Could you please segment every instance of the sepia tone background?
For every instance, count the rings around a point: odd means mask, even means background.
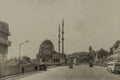
[[[73,52],[81,50],[82,51],[86,51],[90,45],[92,45],[94,49],[104,48],[107,50],[115,41],[120,39],[119,35],[120,33],[119,28],[120,30],[120,11],[119,6],[120,0],[0,0],[0,20],[5,21],[9,24],[10,31],[11,33],[10,40],[12,41],[12,45],[9,49],[8,56],[10,57],[8,58],[18,56],[18,47],[19,43],[25,41],[25,40],[29,40],[28,44],[23,45],[22,50],[22,55],[26,55],[32,58],[35,58],[35,56],[38,52],[39,46],[42,41],[46,39],[48,39],[52,40],[55,45],[56,50],[57,50],[58,28],[59,22],[61,25],[61,22],[64,17],[65,25],[65,54],[69,54]]]

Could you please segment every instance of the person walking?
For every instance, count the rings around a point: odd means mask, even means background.
[[[22,67],[22,74],[24,74],[24,67]]]

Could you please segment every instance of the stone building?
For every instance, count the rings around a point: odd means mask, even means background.
[[[40,46],[39,51],[37,55],[37,60],[40,62],[54,62],[55,63],[56,62],[62,64],[66,63],[66,56],[64,52],[64,18],[62,21],[62,32],[59,24],[58,35],[58,52],[55,51],[54,46],[52,42],[53,41],[47,40],[43,41],[41,45]],[[59,51],[62,50],[61,52]]]
[[[119,54],[120,56],[120,41],[119,40],[117,41],[116,42],[113,46],[112,48],[113,54]]]
[[[54,50],[54,46],[52,42],[53,41],[48,40],[44,40],[40,46],[38,54],[36,56],[38,61],[41,62],[55,63],[55,62],[59,63],[63,63],[63,61],[65,57],[65,55],[63,54],[61,54],[57,52]]]
[[[8,36],[10,36],[9,27],[8,23],[0,21],[0,63],[5,61],[7,58],[8,50],[8,46],[12,45],[11,44],[11,41],[8,40]]]
[[[54,47],[53,43],[49,40],[45,40],[45,42],[44,40],[40,46],[39,51],[37,55],[37,59],[38,59],[43,62],[46,62],[51,60],[52,58],[52,54],[54,51]]]
[[[117,41],[116,42],[110,49],[111,49],[111,56],[107,59],[112,60],[120,60],[120,41],[119,40]]]

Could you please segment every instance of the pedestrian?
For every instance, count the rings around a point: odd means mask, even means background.
[[[24,67],[22,67],[22,74],[24,74]]]
[[[89,63],[89,67],[93,67],[93,63],[90,61]]]

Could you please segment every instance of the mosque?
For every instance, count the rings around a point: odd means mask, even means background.
[[[55,52],[54,45],[51,40],[46,39],[46,40],[43,41],[40,45],[39,51],[37,55],[36,54],[37,59],[40,63],[43,62],[45,62],[49,64],[51,63],[56,64],[54,63],[59,64],[65,64],[66,60],[66,56],[64,52],[64,19],[62,22],[62,30],[61,32],[60,26],[59,24],[58,37],[58,53],[56,50]],[[62,38],[61,36],[62,33]],[[61,52],[59,51],[62,50]],[[62,41],[62,45],[61,43]]]

